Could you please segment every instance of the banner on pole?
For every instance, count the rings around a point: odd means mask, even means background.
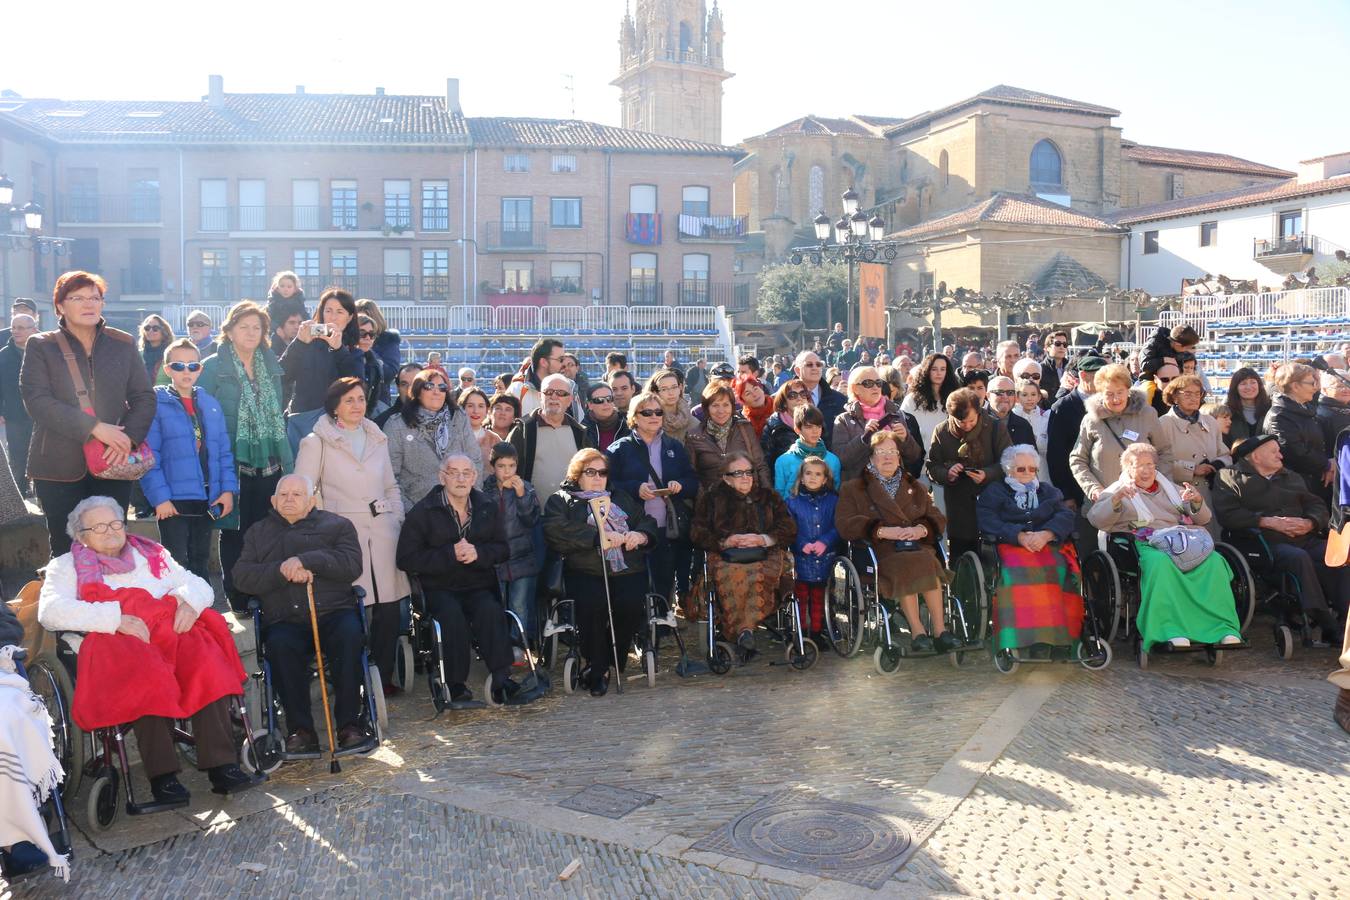
[[[859,336],[885,338],[885,266],[873,263],[862,263],[859,267],[859,307],[860,311],[859,324]]]

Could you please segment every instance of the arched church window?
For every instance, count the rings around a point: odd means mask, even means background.
[[[808,183],[808,190],[809,200],[806,212],[808,218],[812,217],[824,209],[824,183],[825,173],[823,167],[814,164],[809,170]]]
[[[1030,158],[1030,182],[1034,185],[1057,186],[1062,185],[1062,159],[1060,153],[1051,141],[1043,139],[1034,146]]]

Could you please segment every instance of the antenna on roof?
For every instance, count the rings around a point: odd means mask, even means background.
[[[570,101],[570,118],[576,118],[575,99],[575,84],[574,75],[569,73],[563,73],[562,77],[564,82],[563,86],[563,90],[569,93]]]

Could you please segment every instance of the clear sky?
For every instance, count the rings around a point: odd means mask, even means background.
[[[732,143],[808,113],[907,116],[946,105],[1000,82],[1113,107],[1126,136],[1139,142],[1224,152],[1290,168],[1300,159],[1350,149],[1350,117],[1346,111],[1350,66],[1350,1],[1196,0],[1020,0],[928,2],[873,0],[821,4],[794,0],[723,0],[726,64],[736,75],[726,83],[723,142]],[[621,0],[533,0],[382,3],[238,0],[222,3],[69,1],[55,4],[4,3],[0,86],[27,96],[72,99],[196,99],[206,92],[209,73],[224,75],[226,91],[290,92],[301,83],[311,92],[441,93],[447,76],[459,76],[467,115],[571,116],[618,124],[618,90],[608,84],[617,72]],[[66,23],[80,32],[68,38],[56,33]]]

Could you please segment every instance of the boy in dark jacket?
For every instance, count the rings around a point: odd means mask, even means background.
[[[528,639],[533,640],[536,636],[535,608],[536,604],[535,591],[539,567],[535,546],[535,533],[540,517],[541,507],[533,486],[518,474],[516,449],[509,443],[500,442],[492,450],[490,460],[492,472],[485,477],[482,492],[487,501],[497,507],[509,548],[509,557],[497,565],[497,578],[503,583],[507,608],[520,619]]]
[[[214,397],[195,387],[201,371],[198,349],[189,338],[175,340],[165,351],[163,369],[172,383],[154,388],[157,405],[156,414],[145,440],[155,454],[155,465],[141,478],[141,487],[158,520],[161,542],[173,558],[200,577],[209,581],[208,567],[214,519],[230,514],[239,485],[231,444],[222,409]]]

